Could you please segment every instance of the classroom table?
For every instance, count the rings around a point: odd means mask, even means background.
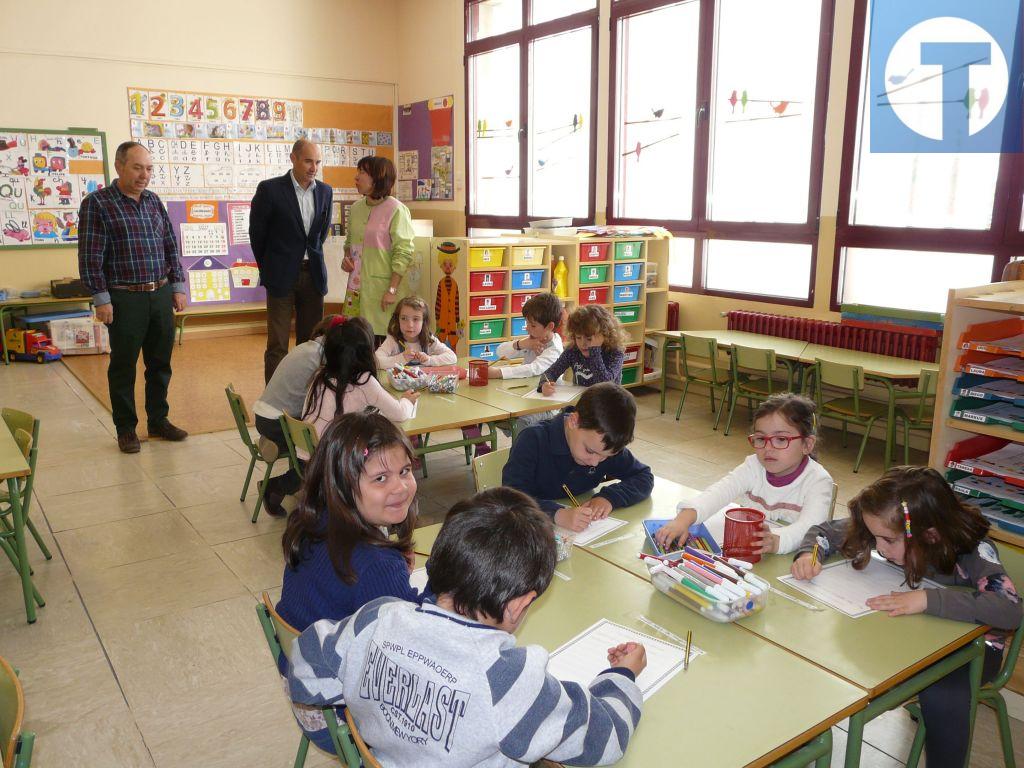
[[[618,767],[661,765],[674,750],[693,750],[702,766],[767,766],[863,707],[866,697],[862,690],[774,645],[728,625],[709,622],[671,600],[640,579],[634,578],[578,547],[572,557],[558,564],[557,571],[567,578],[555,577],[547,591],[533,604],[516,634],[519,644],[538,644],[551,652],[603,618],[671,643],[673,639],[660,636],[638,618],[642,615],[680,638],[692,629],[694,645],[707,652],[691,661],[688,671],[678,673],[645,703],[639,726]],[[806,691],[809,695],[787,697],[786,707],[766,707],[763,702],[776,700],[787,691]],[[419,552],[421,541],[434,541],[439,524],[415,531]]]
[[[457,393],[461,397],[491,406],[507,412],[510,420],[508,426],[515,440],[517,420],[521,416],[560,410],[571,403],[549,400],[525,398],[524,395],[535,390],[540,380],[539,376],[520,379],[489,379],[487,386],[471,386],[467,380],[460,380]]]
[[[20,576],[28,624],[36,621],[35,609],[37,600],[41,608],[45,603],[33,586],[25,536],[25,518],[18,485],[20,478],[27,478],[30,473],[30,468],[10,431],[0,423],[0,480],[6,480],[11,510],[11,522],[15,543],[16,566]]]
[[[25,310],[35,307],[66,304],[86,304],[91,307],[93,302],[92,297],[57,298],[48,296],[9,299],[0,302],[0,345],[4,364],[10,364],[6,340],[6,332],[5,315],[11,315],[18,310]]]
[[[736,626],[781,647],[864,690],[869,699],[868,706],[851,717],[846,766],[859,764],[865,722],[915,696],[919,690],[958,666],[969,664],[980,682],[984,626],[919,614],[894,618],[876,612],[855,620],[836,610],[813,611],[770,593],[765,610],[737,622]],[[695,495],[697,491],[657,477],[652,498],[634,506],[613,511],[612,516],[628,520],[629,525],[611,532],[582,549],[642,579],[649,580],[647,567],[636,557],[639,550],[650,551],[640,522],[645,519],[673,517],[675,502]],[[777,581],[777,577],[788,573],[793,555],[765,555],[753,570],[779,590],[809,602],[813,600]],[[625,534],[633,534],[629,539],[614,541]],[[930,665],[942,661],[935,669],[927,670]],[[603,539],[612,542],[602,547]]]
[[[728,349],[735,345],[758,349],[773,350],[777,358],[789,369],[791,376],[798,376],[800,368],[796,365],[808,343],[804,341],[743,331],[721,330],[686,330],[684,331],[658,331],[652,334],[664,338],[662,353],[662,375],[660,412],[664,414],[667,389],[668,354],[673,351],[679,351],[682,347],[680,339],[682,334],[704,338],[714,339],[720,349]],[[799,389],[799,382],[795,379],[795,388]]]
[[[415,449],[416,455],[422,457],[428,453],[469,446],[488,442],[492,450],[496,450],[498,433],[496,423],[509,419],[509,413],[486,404],[462,397],[457,394],[447,394],[423,392],[417,401],[416,416],[399,424],[408,436],[421,435],[420,445]],[[441,443],[428,444],[431,433],[479,424],[488,426],[486,432],[482,430],[479,437],[465,437]],[[426,463],[424,458],[423,465],[424,478],[426,476]]]

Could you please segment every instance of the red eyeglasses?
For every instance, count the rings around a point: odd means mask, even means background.
[[[753,435],[748,435],[748,441],[753,448],[757,449],[761,449],[770,444],[772,448],[781,450],[788,448],[793,441],[803,439],[803,436],[799,435],[790,436],[786,435]]]

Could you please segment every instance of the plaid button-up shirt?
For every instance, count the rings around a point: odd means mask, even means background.
[[[78,253],[81,279],[93,294],[96,306],[110,303],[109,286],[114,285],[153,282],[168,278],[174,293],[185,293],[185,276],[178,258],[177,244],[172,224],[162,203],[155,193],[144,190],[138,202],[122,193],[116,181],[83,199],[80,209]]]

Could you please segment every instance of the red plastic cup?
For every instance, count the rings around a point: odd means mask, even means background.
[[[764,524],[765,514],[761,511],[749,508],[734,508],[726,511],[725,516],[723,552],[726,557],[732,557],[752,563],[760,562],[761,555],[757,548],[755,537]]]
[[[486,386],[488,383],[488,362],[484,360],[470,360],[468,364],[469,369],[468,376],[470,386]]]

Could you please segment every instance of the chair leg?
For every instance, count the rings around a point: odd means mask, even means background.
[[[846,448],[848,444],[848,422],[844,419],[842,422],[842,427],[841,444],[843,448]]]
[[[732,390],[731,387],[727,387],[723,394],[722,402],[719,408],[713,428],[713,430],[717,430],[722,416],[726,409],[726,403],[732,394]]]
[[[1015,768],[1015,758],[1013,746],[1013,738],[1008,718],[1007,708],[1004,700],[998,691],[993,691],[985,694],[984,702],[995,710],[1005,766],[1007,768]]]
[[[682,392],[677,408],[675,418],[678,421],[680,418],[682,409],[684,404],[688,389],[690,383],[689,380],[684,380]]]
[[[904,465],[910,465],[909,450],[910,430],[908,421],[904,419]]]
[[[52,560],[52,555],[39,533],[36,527],[31,519],[26,517],[26,526],[29,531],[35,540],[39,548],[46,560]]]
[[[244,501],[250,482],[256,461],[256,457],[252,455],[247,474],[240,497],[240,501]]]
[[[730,431],[736,405],[738,398],[737,394],[734,389],[730,401],[729,412],[726,425],[723,434],[728,437]]]
[[[861,442],[857,457],[854,465],[853,472],[858,472],[866,446],[870,437],[870,433],[875,419],[870,419],[866,424],[864,428],[865,429],[864,436]],[[844,427],[845,429],[846,422],[844,422]]]
[[[308,738],[304,734],[301,738],[294,762],[294,768],[303,768],[305,763],[310,742]]]
[[[18,558],[14,549],[6,539],[0,538],[0,546],[8,557],[16,571],[20,571]],[[45,606],[45,602],[33,583],[32,588],[33,598],[36,604],[40,607]]]
[[[265,489],[270,478],[274,462],[268,462],[266,470],[261,484],[257,484],[261,491],[258,495],[257,500],[251,520],[254,525],[257,522],[258,516],[263,504]]]

